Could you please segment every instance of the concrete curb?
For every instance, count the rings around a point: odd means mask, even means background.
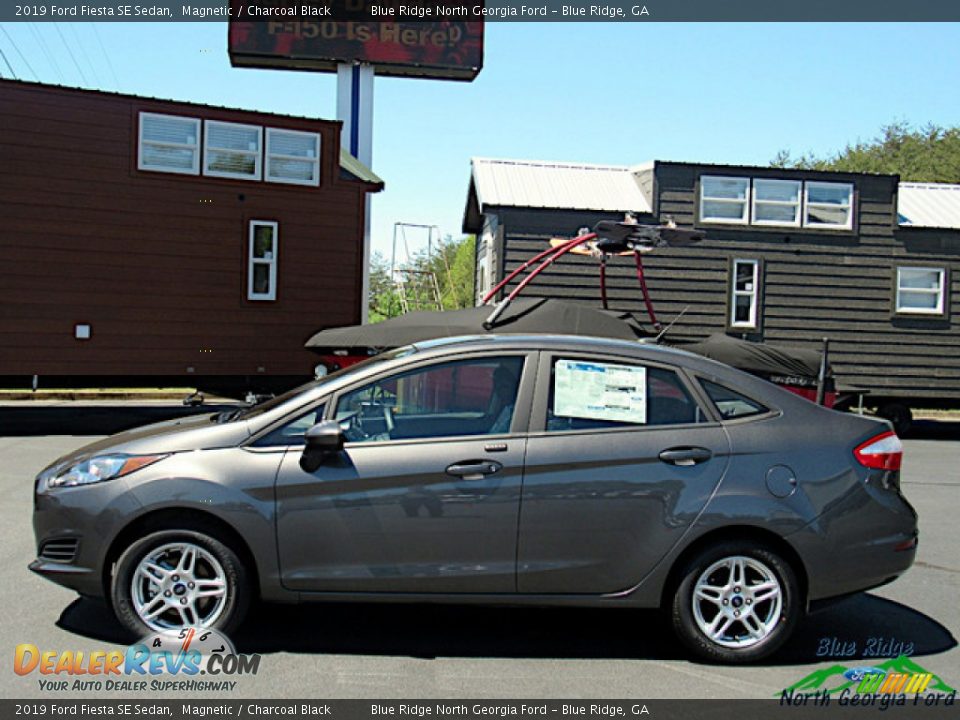
[[[138,392],[134,393],[115,391],[84,391],[46,392],[36,393],[26,391],[22,392],[0,393],[0,402],[11,401],[73,401],[120,400],[157,400],[180,401],[189,396],[190,392]],[[221,398],[210,396],[205,396],[207,402],[221,400]]]

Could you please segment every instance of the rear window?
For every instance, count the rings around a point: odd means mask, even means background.
[[[722,385],[709,381],[701,379],[700,382],[703,388],[717,409],[722,419],[726,420],[743,418],[763,414],[769,411],[767,407],[752,399],[740,393]]]

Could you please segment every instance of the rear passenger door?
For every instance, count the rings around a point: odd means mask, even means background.
[[[518,590],[522,593],[610,593],[628,589],[637,584],[673,546],[704,506],[724,474],[730,450],[725,432],[697,401],[691,380],[671,366],[620,357],[574,353],[542,353],[527,445],[518,545]]]

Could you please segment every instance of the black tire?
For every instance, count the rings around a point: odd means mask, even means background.
[[[674,629],[682,643],[699,659],[730,664],[753,662],[769,656],[781,647],[794,631],[802,613],[802,599],[795,571],[780,555],[770,548],[753,542],[734,541],[724,543],[704,550],[686,564],[671,604],[671,618]],[[699,578],[718,561],[737,556],[749,558],[765,566],[779,582],[781,593],[781,607],[774,626],[763,639],[747,647],[728,647],[712,640],[700,629],[694,614],[693,593]],[[735,619],[733,627],[737,633],[742,627]]]
[[[913,422],[912,410],[906,404],[898,402],[891,402],[883,405],[877,411],[878,416],[891,422],[897,435],[902,437],[911,429]]]
[[[223,570],[226,583],[226,596],[223,608],[215,621],[207,626],[228,634],[242,621],[250,605],[249,575],[241,560],[231,548],[207,532],[189,529],[168,529],[152,533],[130,545],[117,560],[111,582],[111,600],[115,615],[125,629],[138,638],[157,631],[144,623],[137,613],[131,594],[131,588],[135,571],[141,560],[152,551],[170,543],[189,542],[209,552],[219,563]]]

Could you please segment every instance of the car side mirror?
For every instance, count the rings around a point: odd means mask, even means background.
[[[331,453],[335,453],[343,450],[344,436],[339,422],[332,420],[327,420],[316,424],[309,428],[304,435],[307,449],[316,450]]]
[[[338,453],[343,449],[344,437],[342,429],[337,421],[329,420],[315,424],[304,433],[305,448],[300,460],[301,469],[313,473],[323,464],[325,459],[330,455]]]

